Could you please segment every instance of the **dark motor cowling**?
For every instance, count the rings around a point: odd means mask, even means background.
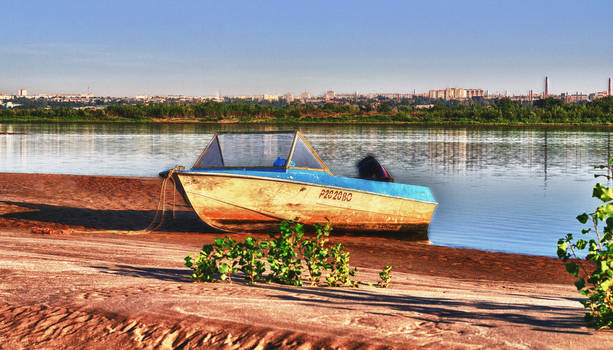
[[[357,163],[357,167],[359,172],[359,178],[363,179],[379,181],[388,182],[394,182],[394,180],[390,173],[383,167],[375,157],[371,155],[367,155],[366,157],[361,160]]]

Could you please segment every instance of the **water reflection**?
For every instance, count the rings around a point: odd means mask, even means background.
[[[430,186],[439,203],[430,230],[431,241],[436,244],[535,254],[555,255],[555,240],[566,232],[577,232],[579,227],[573,218],[579,213],[590,209],[594,203],[590,197],[595,165],[603,163],[611,153],[611,134],[608,130],[586,129],[424,128],[354,125],[350,126],[299,126],[300,129],[335,175],[356,176],[355,163],[366,154],[376,155],[399,182]],[[0,172],[23,172],[155,176],[159,171],[179,164],[191,166],[216,131],[260,131],[287,130],[293,127],[180,124],[176,125],[52,124],[0,124]]]

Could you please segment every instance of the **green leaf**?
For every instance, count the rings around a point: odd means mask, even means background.
[[[230,267],[228,264],[224,263],[223,263],[219,265],[218,270],[220,274],[225,274],[229,271]]]
[[[567,254],[568,247],[568,243],[565,240],[561,239],[558,241],[557,250],[557,254],[559,258],[565,258]]]
[[[230,246],[235,245],[236,242],[233,239],[226,235],[225,237],[224,235],[224,244],[228,246],[228,245]]]
[[[580,239],[576,242],[576,246],[579,250],[583,250],[586,246],[587,245],[587,241],[583,240],[584,239]]]
[[[609,217],[613,216],[613,203],[608,203],[610,204],[605,204],[598,207],[595,213],[600,220],[604,220]]]
[[[612,200],[613,200],[613,188],[610,188],[603,185],[599,183],[598,183],[594,186],[593,193],[593,197],[598,198],[602,201],[604,202],[608,202]]]
[[[609,270],[609,267],[606,260],[601,260],[600,263],[600,268],[602,272],[605,272]]]
[[[592,238],[589,242],[589,251],[592,252],[596,252],[598,250],[598,246],[595,240],[593,239]]]
[[[601,275],[598,273],[592,273],[590,277],[589,279],[588,277],[588,282],[594,284],[598,283],[599,279],[600,281]]]
[[[582,290],[585,286],[585,282],[584,278],[579,278],[578,280],[574,282],[575,286],[576,286],[577,290]]]
[[[565,267],[566,269],[572,276],[577,277],[579,270],[579,268],[577,264],[571,261],[571,262],[566,263]]]
[[[214,241],[215,245],[218,246],[223,246],[224,240],[221,238],[216,238]]]
[[[576,217],[576,218],[580,223],[584,224],[588,221],[589,217],[588,214],[584,213]]]
[[[600,284],[600,286],[601,290],[606,291],[608,291],[611,287],[613,283],[613,279],[608,279]]]

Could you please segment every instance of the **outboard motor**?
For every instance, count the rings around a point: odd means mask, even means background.
[[[378,161],[378,160],[371,155],[370,154],[357,163],[357,167],[359,172],[359,178],[363,179],[379,181],[388,182],[395,182],[391,175]]]

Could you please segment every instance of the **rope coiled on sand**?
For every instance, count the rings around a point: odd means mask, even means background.
[[[172,176],[184,167],[180,166],[177,166],[168,171],[167,177],[163,180],[160,191],[160,194],[155,214],[151,222],[144,228],[140,230],[72,230],[72,233],[87,233],[91,234],[102,233],[110,233],[128,235],[137,235],[148,234],[160,228],[164,221],[166,209],[167,187],[170,181],[173,185],[173,219],[175,216],[176,192],[176,183]]]

